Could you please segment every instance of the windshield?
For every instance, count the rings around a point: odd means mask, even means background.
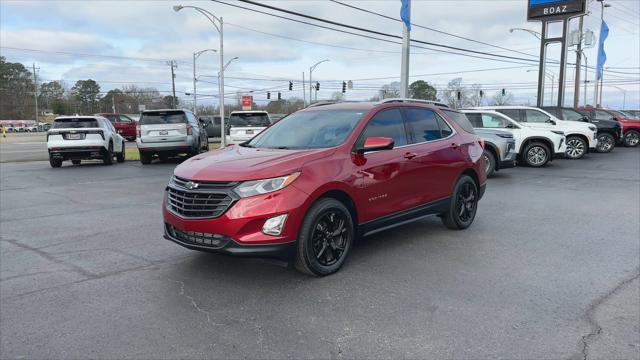
[[[93,119],[80,119],[76,118],[74,119],[59,119],[55,121],[52,127],[54,129],[82,128],[98,128],[99,126],[97,120]]]
[[[229,123],[231,127],[266,127],[271,124],[267,113],[234,113],[230,115]]]
[[[116,122],[117,120],[117,116],[115,115],[101,115],[106,118],[112,122]]]
[[[184,112],[178,111],[168,111],[164,112],[144,113],[141,117],[139,121],[139,125],[146,125],[169,124],[174,124],[187,123],[187,119]]]
[[[306,111],[295,113],[281,120],[261,133],[244,146],[260,148],[308,149],[315,148],[327,148],[337,146],[343,143],[364,114],[364,112],[352,110],[332,111],[325,110],[323,111]]]
[[[573,121],[582,121],[585,115],[582,114],[574,110],[570,109],[561,109],[563,117],[564,120]]]
[[[625,113],[621,112],[622,111],[609,110],[609,112],[614,114],[616,116],[622,118],[631,118],[630,116]]]

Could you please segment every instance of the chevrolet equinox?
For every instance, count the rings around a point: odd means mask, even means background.
[[[190,249],[238,255],[279,257],[294,260],[297,270],[320,277],[336,272],[344,263],[356,239],[430,215],[438,215],[449,229],[465,229],[471,225],[476,215],[478,201],[484,193],[486,180],[482,140],[477,136],[465,115],[442,106],[409,100],[396,99],[379,102],[316,104],[283,118],[247,142],[194,157],[177,166],[165,192],[163,210],[165,238]]]

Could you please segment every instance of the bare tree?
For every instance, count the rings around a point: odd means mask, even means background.
[[[399,90],[400,83],[398,82],[395,82],[385,85],[379,90],[380,98],[384,99],[389,98],[396,98],[400,97],[400,88]]]
[[[331,100],[336,101],[340,101],[344,100],[345,96],[345,94],[340,91],[334,91],[331,96]]]
[[[503,91],[499,91],[493,96],[492,100],[491,105],[500,106],[505,105],[509,105],[513,103],[513,94],[509,92],[505,92],[504,96],[502,92]]]

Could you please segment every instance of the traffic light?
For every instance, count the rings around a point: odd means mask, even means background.
[[[278,92],[278,99],[280,102],[281,98],[281,92]]]
[[[481,98],[485,95],[484,94],[482,90],[480,90],[479,94]]]
[[[342,86],[342,93],[346,93],[346,91],[347,83],[343,81]]]
[[[321,90],[320,89],[320,85],[319,82],[316,82],[315,89],[317,91]]]
[[[457,100],[460,101],[461,99],[461,91],[457,91]]]
[[[289,91],[292,91],[293,89],[293,82],[291,81],[289,81]]]
[[[267,99],[269,100],[271,97],[270,92],[267,92]]]
[[[503,87],[502,92],[502,96],[505,96],[506,95],[506,91]]]

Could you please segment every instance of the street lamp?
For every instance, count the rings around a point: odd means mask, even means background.
[[[625,109],[626,107],[626,90],[617,86],[612,85],[608,85],[608,86],[619,90],[623,92],[623,104],[622,109]]]
[[[551,97],[550,102],[553,103],[554,90],[555,86],[555,75],[556,74],[545,71],[545,75],[546,77],[551,79],[552,84],[551,89]],[[525,71],[528,72],[536,71],[538,70],[534,70],[530,69]]]
[[[317,101],[317,88],[313,85],[312,78],[312,73],[315,68],[320,64],[325,62],[329,62],[329,60],[327,59],[315,63],[312,67],[311,65],[310,70],[309,81],[311,85],[311,89],[315,89],[315,101]],[[310,103],[309,101],[310,105],[312,100],[311,97],[311,91],[310,94]]]
[[[541,39],[541,33],[537,32],[537,31],[524,28],[512,28],[508,31],[511,33],[512,33],[515,31],[522,31],[527,32],[539,39]]]
[[[196,59],[202,54],[208,51],[214,52],[218,51],[214,49],[206,49],[193,53],[193,99],[194,97],[193,106],[193,111],[197,116],[197,103],[196,92],[197,94],[196,85],[197,81],[196,70]]]
[[[219,53],[220,57],[219,94],[221,125],[221,147],[226,147],[226,139],[224,109],[224,62],[223,39],[223,21],[222,17],[217,17],[206,10],[193,6],[174,5],[173,9],[176,13],[185,8],[190,8],[196,10],[207,18],[218,32],[220,36],[220,40]]]
[[[221,72],[222,70],[222,72],[226,71],[227,67],[229,66],[232,61],[239,59],[239,57],[234,57],[231,59],[223,66],[221,71],[220,70],[218,73],[218,82],[222,81],[220,80]],[[224,97],[224,94],[220,95],[223,97]],[[225,135],[223,136],[226,136],[226,132],[225,130]]]

